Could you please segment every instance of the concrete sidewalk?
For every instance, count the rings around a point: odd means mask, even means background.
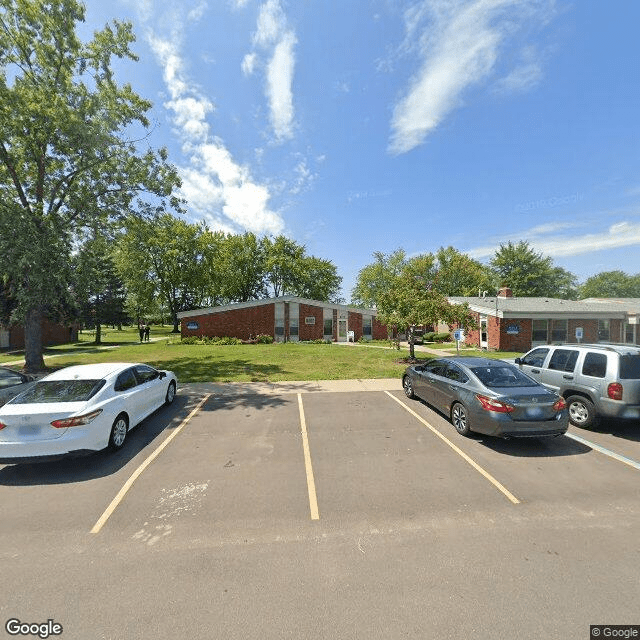
[[[264,382],[196,383],[179,383],[179,390],[188,393],[196,393],[201,394],[210,393],[217,396],[250,395],[274,395],[317,392],[389,391],[397,391],[402,389],[402,383],[401,378],[379,379],[328,380],[316,381],[294,381]]]

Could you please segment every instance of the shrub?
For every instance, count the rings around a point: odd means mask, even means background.
[[[266,334],[261,334],[256,336],[256,342],[259,344],[271,344],[275,341],[274,340],[273,336]]]
[[[442,333],[436,333],[434,337],[434,341],[437,342],[448,342],[451,340],[451,336],[449,332],[444,332]]]

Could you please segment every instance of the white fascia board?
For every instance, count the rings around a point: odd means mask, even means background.
[[[240,303],[235,303],[208,308],[196,309],[188,311],[178,312],[176,317],[179,319],[243,309],[269,305],[281,302],[293,302],[321,308],[328,308],[337,310],[348,311],[368,315],[376,316],[378,311],[374,310],[352,307],[345,305],[301,298],[293,296],[282,296],[277,298],[267,298]]]

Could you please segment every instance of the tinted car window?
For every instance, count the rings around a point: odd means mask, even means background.
[[[20,384],[25,380],[19,374],[7,371],[0,371],[0,388],[4,388]]]
[[[158,371],[150,367],[144,366],[135,366],[135,374],[140,384],[143,384],[158,377]]]
[[[128,369],[119,375],[115,383],[114,388],[115,391],[124,391],[132,388],[136,386],[138,382],[134,374],[132,369]]]
[[[444,376],[449,379],[459,382],[464,383],[468,381],[468,377],[461,369],[453,365],[449,365],[444,373]]]
[[[84,402],[90,399],[105,384],[105,380],[56,380],[54,381],[40,381],[17,398],[15,403],[24,404],[50,403],[63,402]]]
[[[427,373],[442,376],[444,372],[446,365],[445,363],[438,361],[434,361],[424,366],[424,372]]]
[[[622,355],[620,358],[620,379],[640,379],[640,355]]]
[[[521,364],[532,366],[541,367],[549,351],[549,348],[539,348],[532,351],[523,358],[521,360]]]
[[[585,357],[582,369],[582,374],[588,376],[602,378],[604,378],[606,373],[607,358],[606,354],[590,352],[588,352]]]
[[[574,371],[578,356],[578,350],[556,349],[551,357],[548,367],[549,369],[570,372]]]
[[[537,383],[517,369],[511,367],[496,365],[498,366],[489,365],[491,366],[474,367],[471,370],[485,386],[492,388],[515,387],[522,387],[535,386]]]

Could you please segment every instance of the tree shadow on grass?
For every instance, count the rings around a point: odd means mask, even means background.
[[[289,372],[277,365],[269,364],[259,364],[247,359],[214,359],[181,358],[171,361],[150,361],[149,364],[158,368],[171,370],[176,374],[179,381],[200,382],[228,382],[244,378],[244,382],[269,382],[274,375],[285,375]]]

